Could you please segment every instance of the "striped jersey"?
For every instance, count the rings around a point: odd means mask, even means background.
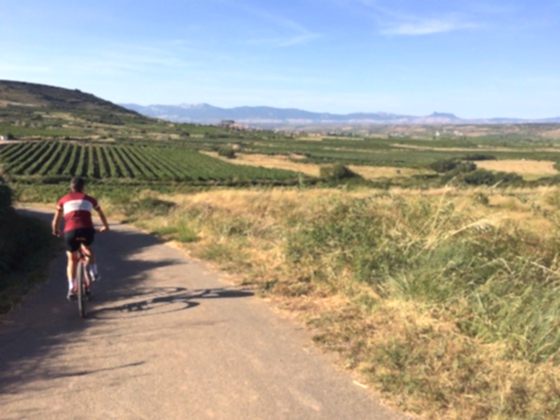
[[[68,232],[73,230],[85,228],[93,228],[92,215],[92,210],[99,208],[97,200],[81,192],[71,192],[60,199],[57,203],[57,210],[62,210],[64,217],[64,232]]]

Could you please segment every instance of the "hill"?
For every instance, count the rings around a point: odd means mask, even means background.
[[[220,135],[227,134],[227,130],[217,127],[186,124],[175,124],[145,116],[89,93],[85,93],[78,89],[69,89],[41,84],[14,81],[0,80],[0,135],[23,140],[58,139],[123,141],[136,140],[146,141],[157,140],[178,140],[189,136]]]
[[[131,139],[158,139],[167,138],[177,130],[167,127],[171,125],[139,114],[91,94],[75,89],[69,89],[41,84],[14,81],[0,80],[0,135],[20,139],[81,139],[85,140],[126,138]]]
[[[24,82],[0,80],[0,108],[15,107],[37,108],[55,111],[86,112],[105,112],[140,117],[137,113],[97,97],[91,94],[83,92],[77,89],[69,89],[45,85]]]

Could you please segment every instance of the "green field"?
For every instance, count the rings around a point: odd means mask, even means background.
[[[284,182],[297,180],[299,175],[288,171],[235,165],[201,154],[190,148],[178,146],[112,145],[91,144],[60,141],[35,141],[10,144],[0,148],[0,161],[6,173],[18,180],[61,180],[76,175],[98,180],[111,179],[145,181],[208,182],[253,183]]]
[[[558,143],[553,141],[508,139],[491,137],[464,139],[418,140],[405,138],[399,139],[390,139],[375,137],[366,137],[355,139],[328,137],[318,140],[300,140],[286,137],[270,139],[263,136],[257,139],[239,138],[205,138],[190,145],[202,150],[213,150],[235,144],[245,153],[255,153],[273,155],[282,155],[297,154],[303,156],[303,162],[323,164],[332,163],[420,168],[425,167],[438,160],[453,158],[467,158],[473,154],[491,155],[497,159],[527,159],[560,161],[560,148]]]

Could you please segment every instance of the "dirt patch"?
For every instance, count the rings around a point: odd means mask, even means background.
[[[354,172],[366,179],[390,178],[409,177],[416,175],[431,173],[431,171],[408,168],[390,167],[385,167],[350,165],[349,168]]]
[[[560,138],[560,129],[554,129],[556,130],[551,130],[543,134],[543,137],[548,138],[556,139]]]
[[[400,149],[409,149],[421,151],[429,151],[452,152],[465,152],[469,153],[488,152],[518,152],[523,150],[527,150],[533,152],[551,152],[555,153],[560,152],[560,148],[550,147],[545,147],[526,149],[507,147],[487,147],[479,146],[471,148],[463,147],[437,147],[413,145],[407,144],[395,143],[390,146]]]
[[[522,160],[495,160],[475,161],[478,168],[494,171],[511,172],[527,177],[540,177],[556,175],[559,172],[554,168],[555,161]]]
[[[230,163],[239,165],[258,166],[273,169],[281,169],[293,171],[316,177],[319,176],[320,169],[319,165],[297,162],[293,161],[291,156],[279,155],[246,154],[242,153],[237,153],[235,159],[228,159],[220,156],[214,152],[202,152],[212,157],[221,159]],[[301,156],[293,159],[296,160],[301,160]]]

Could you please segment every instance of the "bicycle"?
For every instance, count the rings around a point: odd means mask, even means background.
[[[91,288],[92,280],[88,268],[87,259],[88,257],[84,253],[81,246],[78,251],[79,253],[79,257],[77,263],[76,272],[77,294],[77,300],[79,313],[81,318],[85,319],[87,315],[87,302],[89,299],[89,294],[87,291]]]

